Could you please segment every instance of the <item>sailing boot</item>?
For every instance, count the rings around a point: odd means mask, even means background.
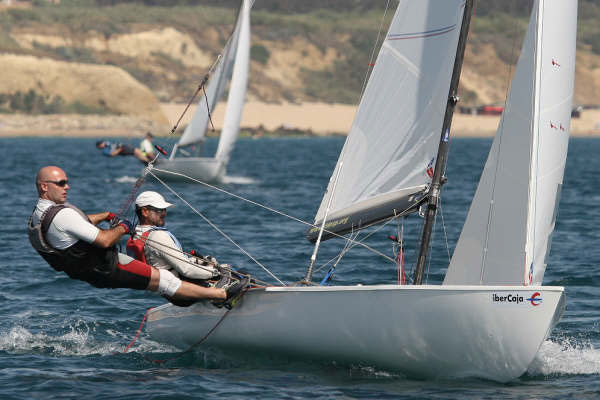
[[[232,309],[237,303],[241,298],[244,294],[248,287],[250,282],[250,278],[245,277],[227,288],[226,290],[227,296],[226,300],[221,304],[228,309]]]

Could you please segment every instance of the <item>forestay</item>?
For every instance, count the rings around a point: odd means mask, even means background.
[[[226,45],[210,79],[206,88],[206,98],[202,92],[201,97],[195,112],[190,122],[170,155],[171,160],[177,156],[198,156],[201,149],[201,145],[205,138],[209,120],[209,114],[208,110],[213,111],[216,105],[223,95],[231,77],[236,57],[242,25],[245,6],[247,2],[243,2],[237,19],[235,28]],[[186,149],[181,149],[184,147],[189,147]]]
[[[315,219],[315,225],[320,225],[331,195],[331,207],[326,226],[327,230],[340,233],[356,230],[394,215],[415,210],[426,194],[439,142],[464,8],[464,0],[402,1],[396,11],[357,111],[353,124]],[[332,193],[333,181],[343,160],[343,167],[339,174],[336,190]],[[316,228],[308,232],[309,239],[314,240],[318,232]],[[331,237],[326,231],[323,238]]]
[[[575,1],[540,1],[535,3],[528,29],[502,119],[446,276],[443,284],[522,285],[541,284],[551,243],[567,152],[574,81],[576,25],[577,5]]]

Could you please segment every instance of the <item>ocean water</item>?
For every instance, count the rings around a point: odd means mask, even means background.
[[[71,184],[69,200],[87,212],[116,211],[125,206],[143,166],[131,157],[104,158],[94,147],[95,139],[40,138],[3,138],[0,183],[2,227],[0,253],[0,399],[151,399],[232,398],[297,399],[310,398],[479,399],[600,398],[600,302],[600,228],[600,175],[600,140],[571,138],[558,221],[544,284],[565,286],[567,298],[566,314],[540,350],[528,372],[513,382],[502,384],[479,379],[437,380],[410,378],[366,365],[339,365],[333,362],[278,359],[258,353],[236,357],[198,349],[179,357],[179,350],[151,340],[143,330],[127,353],[122,352],[133,339],[147,309],[164,303],[154,294],[123,289],[103,291],[55,272],[31,249],[26,236],[26,223],[37,198],[33,178],[41,166],[55,163],[67,171]],[[308,222],[314,217],[344,138],[325,138],[277,138],[243,139],[238,142],[222,189]],[[281,280],[292,283],[304,276],[313,247],[304,239],[305,225],[202,185],[177,183],[169,186],[227,234],[233,242],[256,258]],[[449,257],[456,242],[491,142],[487,139],[453,139],[448,170],[449,181],[443,192],[443,208],[434,233],[432,255],[426,279],[433,284],[442,280]],[[221,260],[244,268],[260,279],[273,282],[267,273],[161,185],[147,178],[142,189],[160,190],[176,207],[168,212],[168,226],[187,248],[215,256]],[[335,283],[391,283],[397,278],[394,265],[376,260],[365,249],[354,249],[337,266]],[[397,227],[390,224],[370,233],[368,244],[392,256],[392,245],[386,236],[396,233]],[[339,253],[343,244],[333,239],[322,244],[314,280],[321,278],[328,267],[323,265]],[[408,242],[419,232],[418,218],[406,222],[405,237]],[[414,245],[407,244],[407,266],[410,271],[414,260]],[[151,361],[171,357],[175,359],[162,365]],[[158,143],[170,148],[174,141],[158,139]]]

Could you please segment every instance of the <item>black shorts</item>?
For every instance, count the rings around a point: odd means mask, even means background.
[[[135,148],[133,146],[126,144],[122,144],[121,147],[121,151],[118,155],[125,156],[133,155],[134,153]]]
[[[117,263],[115,267],[110,271],[106,271],[90,270],[80,275],[69,275],[75,279],[79,279],[87,282],[93,286],[99,288],[126,288],[138,290],[146,290],[151,280],[152,267],[149,265],[137,260],[134,260],[127,264],[123,264]]]

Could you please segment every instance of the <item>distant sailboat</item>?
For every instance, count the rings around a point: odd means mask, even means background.
[[[574,81],[577,2],[536,0],[506,105],[505,110],[465,224],[442,285],[421,285],[429,244],[429,237],[445,174],[448,138],[473,1],[469,0],[420,0],[400,3],[379,54],[353,124],[316,217],[315,226],[325,226],[324,237],[351,231],[425,208],[425,221],[413,285],[299,286],[252,288],[203,343],[209,346],[250,349],[388,368],[412,375],[439,377],[479,377],[500,381],[511,381],[524,373],[565,310],[564,287],[542,286],[556,213],[566,159]],[[186,309],[164,304],[148,313],[148,331],[154,339],[187,347],[206,335],[217,324],[225,311],[206,303],[198,303]],[[318,243],[322,230],[309,231],[309,237]],[[311,267],[304,280],[311,281]]]
[[[250,11],[254,0],[243,0],[234,30],[209,81],[206,93],[206,98],[202,96],[194,115],[178,142],[174,147],[168,159],[160,158],[156,160],[154,173],[162,179],[167,180],[187,179],[177,175],[159,170],[165,170],[203,181],[220,181],[225,175],[227,166],[233,149],[238,136],[247,87],[249,68],[250,46]],[[212,111],[224,93],[230,77],[231,81],[223,126],[218,146],[214,157],[200,157],[204,143],[209,121],[208,107]]]

